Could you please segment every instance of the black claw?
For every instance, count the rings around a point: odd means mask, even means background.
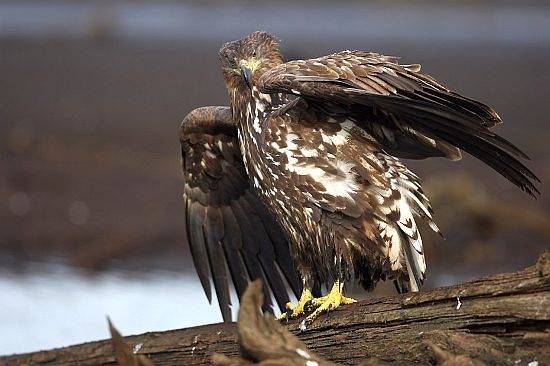
[[[304,311],[307,312],[311,312],[315,310],[315,308],[312,301],[310,300],[304,304]]]

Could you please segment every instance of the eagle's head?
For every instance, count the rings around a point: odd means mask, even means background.
[[[251,87],[256,84],[259,77],[266,71],[284,62],[283,58],[278,48],[278,42],[276,38],[267,32],[260,31],[256,31],[238,40],[224,44],[219,52],[219,56],[222,68],[223,75],[226,86],[231,95],[249,95]]]

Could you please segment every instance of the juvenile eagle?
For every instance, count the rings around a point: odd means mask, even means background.
[[[284,62],[275,38],[266,32],[255,32],[244,38],[224,45],[219,54],[225,82],[230,98],[230,107],[205,107],[194,110],[182,121],[181,140],[185,181],[186,229],[196,269],[210,301],[212,279],[224,320],[231,319],[228,279],[230,275],[239,298],[249,280],[263,278],[267,295],[271,290],[284,316],[299,317],[307,309],[316,309],[306,318],[309,322],[321,313],[353,301],[343,295],[343,283],[355,279],[366,289],[372,289],[379,280],[393,279],[398,291],[418,291],[425,278],[426,264],[416,219],[423,219],[437,232],[429,201],[422,191],[419,178],[402,164],[398,158],[421,159],[432,157],[461,158],[461,150],[476,157],[532,196],[538,194],[535,175],[517,159],[528,157],[511,143],[489,130],[501,121],[497,113],[486,105],[453,92],[428,75],[421,73],[418,64],[399,64],[398,58],[362,51],[345,51],[314,59]],[[297,304],[289,304],[284,277],[299,299]],[[329,290],[327,295],[315,298],[313,289],[322,284]]]

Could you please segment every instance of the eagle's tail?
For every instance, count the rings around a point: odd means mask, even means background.
[[[402,251],[404,262],[404,271],[394,279],[394,285],[398,293],[415,292],[419,291],[422,287],[425,279],[425,261],[423,253],[417,251],[416,248],[420,244],[421,248],[421,241],[419,236],[420,243],[413,244],[407,238],[406,234],[400,231],[400,236],[403,243]]]
[[[403,247],[403,252],[405,260],[405,265],[407,270],[408,284],[409,284],[408,289],[410,291],[417,292],[422,287],[425,277],[425,261],[423,253],[417,251],[418,243],[422,248],[422,242],[419,235],[416,245],[412,243],[405,244]],[[424,263],[424,269],[420,266]]]
[[[397,190],[399,199],[393,205],[395,211],[399,213],[399,217],[395,224],[394,230],[390,231],[392,239],[392,245],[388,253],[394,270],[401,269],[401,273],[395,281],[396,288],[399,292],[412,291],[417,291],[421,288],[425,278],[426,264],[423,251],[423,242],[416,221],[419,217],[425,220],[435,232],[440,233],[439,229],[433,219],[433,211],[427,198],[422,191],[419,178],[409,170],[396,158],[386,155],[381,155],[386,166],[387,171],[392,177],[392,189]]]

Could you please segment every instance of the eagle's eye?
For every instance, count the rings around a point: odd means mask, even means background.
[[[252,54],[253,57],[256,57],[257,56],[257,52],[255,49]]]
[[[233,69],[237,69],[238,68],[237,65],[238,64],[236,58],[234,57],[229,57],[228,56],[227,61],[229,68]]]

